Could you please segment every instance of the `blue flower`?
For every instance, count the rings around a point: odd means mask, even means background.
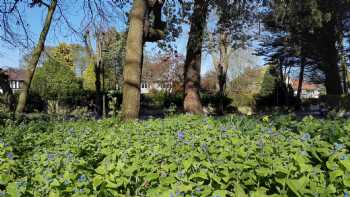
[[[0,197],[5,197],[5,195],[6,193],[2,191],[0,191]]]
[[[214,194],[213,197],[220,197],[220,195],[218,194]]]
[[[79,175],[78,181],[81,182],[85,182],[86,180],[86,179],[85,175],[81,175],[80,177]]]
[[[184,132],[180,131],[176,134],[178,135],[178,139],[183,140],[185,136]]]
[[[308,133],[304,133],[302,137],[301,138],[302,141],[307,141],[311,139],[311,135]]]
[[[348,159],[350,157],[347,155],[342,155],[340,158],[340,160],[344,160],[343,161]]]
[[[7,152],[9,153],[6,153],[7,158],[11,160],[15,159],[14,158],[14,154],[11,152]]]
[[[201,193],[201,188],[196,188],[196,193]]]
[[[334,145],[334,149],[337,151],[338,151],[344,148],[345,146],[342,144],[335,143]]]
[[[175,197],[174,193],[170,193],[170,197]]]
[[[349,197],[349,193],[348,192],[344,192],[344,197]]]
[[[225,126],[221,126],[220,129],[221,132],[226,132],[228,130]]]
[[[52,153],[48,154],[48,160],[53,160],[55,158],[55,154],[50,154]]]

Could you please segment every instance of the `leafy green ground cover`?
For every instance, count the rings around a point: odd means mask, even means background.
[[[265,117],[247,118],[249,117],[232,116],[219,119],[200,117],[177,116],[160,120],[124,123],[114,119],[62,123],[50,122],[8,123],[0,129],[0,196],[164,196],[168,197],[183,196],[235,196],[239,197],[250,196],[347,196],[350,189],[350,160],[349,156],[350,140],[350,120],[319,120],[308,117],[299,122],[290,116]]]

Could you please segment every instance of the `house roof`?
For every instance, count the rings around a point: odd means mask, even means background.
[[[320,85],[319,84],[309,83],[311,82],[306,82],[304,81],[302,85],[302,89],[305,90],[309,90],[307,91],[314,90],[315,90],[320,88]],[[293,79],[290,81],[290,85],[291,84],[293,89],[296,90],[298,89],[299,81],[300,80]]]
[[[9,80],[23,81],[25,80],[26,72],[26,71],[22,69],[8,68],[6,71],[7,75],[9,76]]]

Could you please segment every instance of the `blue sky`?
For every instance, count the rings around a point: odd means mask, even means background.
[[[81,38],[80,38],[72,33],[61,20],[57,21],[58,16],[56,16],[46,41],[46,46],[52,46],[56,45],[60,42],[75,43],[82,43]],[[3,67],[5,66],[10,67],[19,67],[22,57],[26,50],[19,48],[10,47],[7,43],[0,42],[0,66]],[[33,8],[31,9],[26,9],[26,13],[23,13],[28,24],[32,40],[36,41],[41,30],[44,19],[46,13],[44,8]],[[83,12],[75,9],[73,5],[73,7],[66,8],[66,15],[69,16],[70,22],[75,26],[79,26],[79,25],[83,19]],[[189,27],[185,25],[183,33],[176,41],[177,51],[185,55],[188,36]],[[206,54],[203,54],[202,67],[202,73],[206,72],[212,68],[212,61],[210,55]],[[126,27],[123,20],[118,19],[110,25],[115,27],[120,31],[125,31]],[[150,44],[146,44],[146,50],[151,51],[157,45],[148,43]],[[258,58],[255,64],[262,64],[262,58]],[[209,23],[213,20],[212,17],[209,17]]]

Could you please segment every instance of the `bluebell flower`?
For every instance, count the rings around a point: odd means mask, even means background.
[[[176,196],[180,196],[181,194],[177,189],[176,194]]]
[[[170,197],[175,197],[174,193],[170,193]]]
[[[5,197],[5,193],[6,194],[4,191],[0,191],[0,197]]]
[[[349,197],[349,193],[348,192],[344,192],[344,197]]]
[[[213,197],[220,197],[220,195],[218,194],[214,194]]]
[[[180,131],[176,134],[178,135],[178,139],[183,140],[185,136],[184,132]]]
[[[7,152],[9,153],[6,153],[7,158],[11,160],[15,159],[14,158],[14,154],[11,152]]]
[[[301,138],[302,141],[307,141],[311,139],[311,135],[308,133],[304,133],[302,137]]]
[[[84,189],[80,189],[79,192],[82,193],[84,192]]]
[[[196,193],[201,193],[201,188],[196,187],[198,188],[196,188]]]
[[[85,182],[86,180],[86,179],[85,175],[81,175],[80,177],[79,175],[78,181],[81,182]]]

